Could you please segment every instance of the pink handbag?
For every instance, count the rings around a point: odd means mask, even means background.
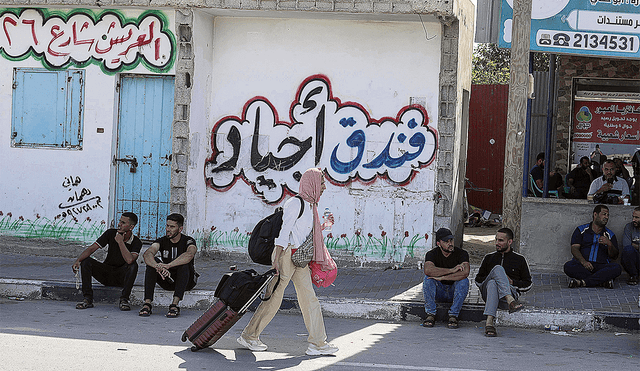
[[[337,276],[337,267],[331,270],[327,271],[322,271],[321,266],[314,261],[309,262],[309,266],[311,273],[312,283],[318,287],[327,287],[332,284],[335,280]]]

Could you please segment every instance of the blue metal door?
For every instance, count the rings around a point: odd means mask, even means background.
[[[123,76],[120,81],[120,93],[117,147],[114,163],[116,167],[116,197],[115,210],[117,218],[123,212],[130,211],[136,213],[139,218],[136,234],[142,239],[153,240],[164,234],[164,222],[169,212],[171,155],[172,149],[172,127],[174,100],[174,76],[148,76],[136,75],[134,76]]]

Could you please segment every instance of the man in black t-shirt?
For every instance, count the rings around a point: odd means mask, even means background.
[[[119,308],[124,311],[130,310],[129,298],[138,270],[137,259],[142,246],[140,239],[133,235],[132,231],[138,222],[137,214],[126,212],[121,215],[117,229],[108,229],[90,246],[81,253],[72,266],[74,273],[80,270],[82,281],[82,292],[85,299],[76,305],[77,309],[93,308],[92,276],[105,286],[123,287],[119,303]],[[90,256],[98,249],[108,245],[108,251],[104,262],[100,263]]]
[[[166,316],[173,319],[181,313],[178,304],[183,298],[185,290],[191,290],[196,285],[196,275],[194,265],[194,257],[197,250],[195,241],[192,237],[182,234],[184,219],[182,215],[175,213],[167,216],[166,235],[156,240],[142,255],[147,266],[145,274],[145,291],[144,298],[145,302],[139,313],[140,316],[149,316],[152,311],[152,303],[156,282],[165,290],[174,291],[173,301]],[[154,256],[160,251],[160,257]]]
[[[450,230],[445,228],[440,228],[436,233],[436,247],[428,252],[425,257],[424,269],[425,277],[423,283],[423,292],[425,303],[426,318],[422,325],[426,327],[433,327],[435,323],[436,309],[436,301],[452,303],[448,313],[449,315],[448,328],[458,328],[458,316],[469,289],[468,275],[470,270],[469,257],[467,251],[453,246],[453,236]]]

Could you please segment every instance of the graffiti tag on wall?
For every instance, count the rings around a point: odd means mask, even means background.
[[[104,72],[113,73],[134,68],[141,62],[149,69],[158,72],[166,72],[172,67],[175,57],[175,38],[169,29],[166,17],[160,11],[147,11],[135,19],[127,19],[119,11],[102,11],[98,15],[87,9],[64,12],[46,9],[5,9],[0,12],[0,51],[6,59],[21,60],[31,56],[41,60],[44,66],[51,69],[63,69],[70,66],[83,67],[91,63],[99,64]]]
[[[301,173],[311,167],[321,167],[333,184],[344,186],[355,180],[370,183],[381,177],[399,185],[405,185],[411,181],[419,169],[427,166],[433,162],[437,148],[437,131],[428,125],[429,119],[426,111],[422,106],[412,105],[403,107],[394,118],[386,117],[376,120],[372,119],[361,104],[350,102],[341,103],[340,98],[333,97],[329,80],[326,76],[316,75],[308,78],[301,84],[290,110],[290,122],[281,122],[272,104],[264,97],[256,97],[247,102],[243,109],[242,117],[228,116],[221,119],[213,126],[211,143],[212,155],[205,161],[205,177],[208,186],[219,191],[229,190],[239,178],[250,185],[255,193],[263,197],[267,203],[279,202],[287,194],[297,190]]]
[[[97,208],[104,208],[101,204],[101,197],[96,195],[92,195],[90,188],[80,187],[81,179],[79,176],[69,176],[64,178],[62,185],[63,188],[67,189],[69,193],[67,199],[63,202],[59,203],[58,208],[63,211],[54,218],[56,219],[69,217],[77,221],[77,216],[82,213],[90,211]]]

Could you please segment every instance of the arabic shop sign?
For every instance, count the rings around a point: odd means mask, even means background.
[[[636,145],[640,143],[640,103],[634,104],[619,102],[587,101],[576,101],[574,105],[574,121],[573,140],[579,142],[609,143],[612,144],[631,144]]]
[[[532,16],[530,40],[530,50],[552,53],[631,58],[640,58],[640,0],[532,0]],[[502,0],[502,7],[499,39],[498,46],[510,49],[513,12],[513,0]]]
[[[4,58],[12,60],[21,60],[31,57],[40,60],[45,67],[54,70],[65,69],[72,66],[81,68],[91,64],[99,65],[105,73],[112,74],[125,70],[131,70],[141,63],[148,69],[155,72],[167,72],[172,68],[175,58],[175,37],[169,29],[169,23],[166,16],[160,11],[147,11],[134,18],[126,18],[122,12],[110,10],[96,12],[86,9],[78,9],[67,12],[47,9],[5,9],[0,11],[0,52]]]

